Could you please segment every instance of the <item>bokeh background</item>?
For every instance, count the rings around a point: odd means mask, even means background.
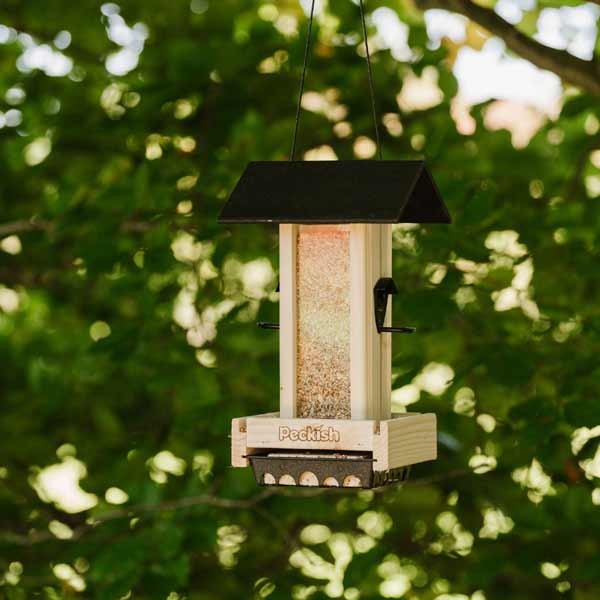
[[[600,598],[600,252],[600,76],[598,53],[599,2],[539,0],[367,0],[366,7],[384,158],[427,159],[455,221],[452,226],[395,226],[394,276],[401,293],[394,305],[394,322],[418,327],[416,336],[393,338],[393,410],[436,411],[439,423],[439,461],[416,466],[406,486],[360,492],[256,488],[249,470],[228,468],[230,418],[276,410],[278,402],[277,335],[256,329],[255,320],[277,320],[277,231],[269,226],[217,226],[217,213],[249,160],[285,160],[289,153],[309,3],[305,0],[129,0],[118,3],[87,0],[2,0],[0,14],[0,597],[10,599],[240,599],[405,598],[409,600],[596,599]],[[304,97],[299,149],[304,159],[373,159],[375,152],[358,5],[350,0],[317,2],[313,49]]]

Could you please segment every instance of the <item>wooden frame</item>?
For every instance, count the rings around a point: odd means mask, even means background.
[[[391,225],[383,224],[353,224],[351,232],[351,317],[352,323],[351,346],[351,378],[352,419],[389,419],[391,414],[391,334],[380,334],[377,330],[374,317],[373,289],[378,279],[391,276]],[[386,316],[386,324],[391,324],[391,301]]]
[[[436,459],[436,419],[434,414],[391,414],[391,372],[392,322],[390,294],[396,291],[392,279],[392,223],[450,223],[450,216],[423,161],[262,161],[249,164],[218,217],[221,223],[279,223],[280,306],[279,311],[280,369],[280,413],[239,418],[232,421],[232,466],[240,467],[251,465],[259,485],[334,485],[365,488],[405,481],[411,464]],[[367,200],[376,194],[377,202]]]
[[[369,419],[374,417],[373,410],[373,393],[372,368],[373,354],[371,350],[370,326],[374,325],[373,320],[373,312],[368,309],[373,306],[368,293],[371,277],[372,265],[370,249],[371,225],[360,224],[352,224],[350,240],[351,286],[351,321],[352,325],[350,354],[351,358],[351,383],[350,387],[351,401],[351,418],[355,420]]]
[[[351,305],[350,316],[352,325],[350,343],[350,372],[351,420],[388,419],[391,414],[391,333],[378,334],[374,318],[373,288],[379,277],[391,277],[391,224],[352,224],[350,234]],[[280,407],[282,418],[295,418],[297,414],[296,391],[297,329],[297,271],[296,267],[298,224],[280,224],[279,229],[280,244],[279,257],[280,286]],[[385,325],[391,324],[391,299],[389,301]]]
[[[387,420],[391,418],[391,372],[392,350],[392,333],[384,333],[378,335],[380,375],[379,381],[381,386],[378,392],[380,403],[378,415],[379,419]],[[379,277],[392,277],[392,226],[389,224],[381,224],[379,241],[380,247],[380,266]],[[388,302],[384,326],[392,326],[392,298],[388,295]],[[373,294],[371,294],[371,301],[373,301]],[[374,286],[377,281],[373,281]]]
[[[279,246],[280,324],[279,336],[280,352],[279,360],[280,368],[280,410],[282,418],[292,418],[296,416],[296,360],[297,346],[296,273],[296,243],[298,231],[298,226],[294,224],[280,224],[279,229]]]
[[[240,418],[232,420],[232,466],[243,467],[248,465],[247,457],[254,454],[280,450],[328,450],[372,453],[375,471],[384,471],[436,459],[437,449],[436,415],[432,413],[405,413],[393,415],[391,419],[379,420],[301,419],[280,418],[278,413],[266,414]]]

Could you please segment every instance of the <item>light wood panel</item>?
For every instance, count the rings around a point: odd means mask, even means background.
[[[371,343],[369,326],[373,316],[368,313],[369,304],[368,289],[371,277],[370,225],[362,224],[352,224],[350,245],[351,283],[351,349],[350,353],[351,385],[351,419],[356,420],[374,418],[373,397],[373,380]]]
[[[282,417],[291,418],[296,417],[296,333],[297,329],[296,290],[296,240],[299,226],[292,224],[280,224],[279,229],[279,270],[280,304],[279,308],[280,318],[279,341],[280,383],[280,409]]]
[[[295,449],[308,450],[334,450],[372,452],[375,471],[382,471],[437,459],[436,415],[432,414],[407,413],[393,415],[391,419],[379,420],[290,419],[278,418],[277,412],[237,419],[232,420],[232,467],[243,467],[249,465],[246,456],[268,449],[275,451]]]
[[[248,466],[248,462],[245,457],[247,454],[246,431],[246,418],[244,417],[232,419],[231,426],[231,465],[234,467],[244,467]]]
[[[436,416],[432,413],[421,414],[413,413],[408,413],[403,416],[399,415],[394,419],[379,421],[379,434],[374,437],[373,454],[375,461],[374,470],[381,471],[437,459],[437,443]]]
[[[391,226],[383,224],[353,224],[351,231],[351,319],[352,323],[351,344],[351,387],[352,419],[385,419],[390,417],[391,403],[391,333],[380,334],[377,331],[374,314],[373,288],[379,278],[391,276]],[[386,315],[386,323],[391,323],[391,306]]]
[[[365,451],[371,451],[373,444],[373,437],[376,426],[376,421],[359,421],[339,419],[313,419],[309,418],[295,419],[264,417],[249,417],[246,421],[246,443],[249,448],[289,449]]]
[[[378,334],[380,366],[379,393],[379,418],[385,420],[391,418],[391,372],[392,338],[393,334],[387,333]],[[392,228],[391,224],[380,224],[380,266],[379,277],[392,277]],[[384,326],[392,326],[392,297],[389,295],[385,321]]]

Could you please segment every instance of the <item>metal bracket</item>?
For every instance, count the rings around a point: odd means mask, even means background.
[[[386,313],[388,296],[397,294],[398,290],[392,278],[380,278],[376,283],[373,290],[374,298],[374,304],[375,320],[378,333],[414,333],[417,329],[413,327],[388,327],[384,326]],[[281,326],[277,323],[263,322],[256,322],[259,328],[271,330],[279,330]]]
[[[397,294],[398,290],[395,283],[392,278],[380,278],[376,283],[373,290],[374,298],[374,306],[375,320],[378,333],[414,333],[417,329],[413,327],[388,327],[384,326],[386,313],[388,296]]]
[[[259,328],[273,330],[279,330],[281,326],[277,323],[261,322],[257,322],[257,325]]]
[[[279,324],[277,323],[261,322],[257,322],[257,326],[262,329],[275,330],[279,330],[280,328]],[[277,286],[275,290],[275,292],[279,293],[280,291],[280,283],[278,280]]]

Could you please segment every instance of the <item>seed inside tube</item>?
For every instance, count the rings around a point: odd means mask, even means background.
[[[297,245],[297,415],[301,417],[349,419],[351,415],[350,376],[350,225],[300,225],[298,233]]]

